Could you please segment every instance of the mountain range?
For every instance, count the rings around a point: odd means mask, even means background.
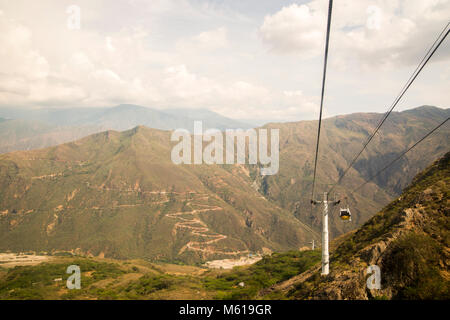
[[[328,197],[332,199],[341,199],[340,206],[330,206],[330,231],[333,237],[357,228],[400,193],[411,181],[413,177],[435,160],[445,154],[450,148],[450,127],[447,123],[392,166],[376,177],[361,189],[352,192],[431,130],[450,116],[450,110],[427,106],[399,112],[393,112],[383,125],[342,181]],[[278,174],[258,180],[259,189],[266,197],[294,214],[303,221],[319,231],[321,224],[321,206],[314,206],[312,212],[310,203],[314,163],[314,154],[317,130],[317,121],[303,121],[283,124],[267,124],[265,128],[280,128],[280,169]],[[371,113],[358,113],[334,117],[323,120],[319,152],[315,199],[323,200],[323,192],[328,191],[360,150],[370,134],[374,131],[383,114]],[[353,214],[352,222],[343,223],[337,215],[339,207],[350,207]]]
[[[252,299],[336,299],[340,300],[393,299],[419,300],[430,299],[448,300],[450,296],[449,265],[449,216],[450,152],[416,176],[400,197],[396,198],[357,230],[352,231],[332,241],[330,248],[331,257],[330,275],[320,276],[321,255],[320,248],[296,250],[263,255],[258,262],[250,265],[235,267],[231,270],[213,269],[207,267],[147,261],[143,259],[119,260],[58,253],[52,255],[10,254],[0,255],[0,299],[105,300],[139,299],[144,300],[166,299],[184,300],[225,299],[229,300]],[[66,271],[68,265],[79,265],[81,273],[81,290],[68,290],[65,283],[69,276]],[[379,288],[368,287],[366,283],[372,279],[378,266]]]
[[[91,134],[108,130],[125,131],[140,125],[162,130],[173,130],[181,127],[192,132],[194,121],[203,121],[203,128],[215,128],[221,130],[238,128],[249,129],[252,125],[228,118],[206,109],[167,109],[163,110],[128,104],[124,104],[115,107],[95,108],[32,109],[12,108],[0,107],[0,149],[0,153],[22,150],[31,150],[55,145],[76,140]]]
[[[170,132],[141,126],[123,132],[109,131],[94,134],[73,142],[38,150],[14,152],[0,155],[0,250],[23,251],[69,251],[88,255],[121,258],[143,257],[151,260],[194,263],[249,254],[294,249],[307,246],[311,241],[320,239],[321,215],[319,206],[310,210],[310,200],[317,121],[299,121],[301,122],[269,124],[263,127],[280,129],[280,171],[274,176],[260,176],[258,165],[174,165],[170,159],[171,147]],[[350,223],[343,223],[336,213],[340,206],[330,207],[330,229],[332,238],[361,226],[380,209],[399,194],[418,172],[449,150],[449,128],[445,125],[395,165],[359,191],[348,192],[368,179],[379,169],[449,116],[450,110],[425,106],[411,110],[393,113],[342,183],[330,197],[342,199],[342,206],[349,206],[354,217]],[[353,114],[324,119],[317,175],[317,194],[318,200],[343,171],[381,118],[382,114]]]
[[[120,258],[143,258],[160,260],[194,262],[245,255],[250,253],[298,248],[312,239],[318,240],[318,234],[300,221],[287,211],[268,201],[251,186],[253,182],[245,166],[174,165],[171,160],[170,132],[140,127],[122,132],[109,131],[92,135],[77,141],[45,149],[0,155],[0,250],[69,251],[90,255]]]

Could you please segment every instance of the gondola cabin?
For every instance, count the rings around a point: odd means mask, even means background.
[[[351,213],[349,209],[350,208],[341,208],[340,211],[340,216],[341,220],[347,221],[351,221]]]

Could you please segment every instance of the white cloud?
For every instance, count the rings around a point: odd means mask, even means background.
[[[284,103],[290,108],[294,108],[298,114],[299,113],[306,114],[314,116],[318,109],[318,105],[315,98],[309,97],[304,94],[300,89],[295,91],[283,91],[284,99]]]
[[[294,52],[306,57],[318,54],[323,41],[323,26],[324,17],[322,12],[311,8],[307,5],[301,5],[294,4],[283,8],[275,14],[266,16],[263,24],[260,29],[263,41],[268,45],[270,49],[276,52],[286,53],[290,53]]]
[[[199,103],[210,96],[215,87],[215,83],[204,77],[200,77],[195,74],[189,72],[184,64],[178,66],[173,66],[166,69],[166,76],[163,83],[166,90],[168,90],[173,97],[184,99],[191,99],[191,101]]]
[[[366,11],[368,15],[367,19],[366,24],[367,29],[372,30],[380,30],[381,28],[383,18],[382,14],[382,10],[378,7],[374,5],[369,5],[371,6],[368,6]]]
[[[188,49],[201,50],[210,50],[221,49],[225,48],[229,46],[228,35],[227,29],[225,27],[221,27],[216,29],[202,32],[190,39],[181,41],[181,45],[190,48]]]
[[[265,88],[240,80],[229,83],[222,83],[214,79],[196,74],[189,71],[185,65],[179,65],[170,67],[166,69],[162,90],[168,93],[166,103],[175,106],[182,101],[189,107],[203,107],[208,106],[219,112],[233,112],[238,109],[245,112],[248,107],[259,105],[262,106],[266,104],[271,93]]]
[[[327,1],[312,1],[302,5],[294,4],[283,7],[254,0],[249,4],[203,0],[168,0],[119,2],[78,0],[83,23],[80,30],[68,30],[66,26],[66,3],[53,0],[42,0],[38,3],[24,0],[8,1],[0,0],[1,11],[0,20],[0,105],[16,105],[37,107],[52,106],[110,106],[120,103],[131,103],[160,108],[173,107],[188,107],[207,108],[235,118],[286,120],[311,119],[317,116],[326,19]],[[396,85],[405,78],[405,71],[418,62],[450,14],[449,0],[410,1],[398,0],[360,1],[340,0],[334,5],[330,57],[329,82],[325,111],[333,115],[368,108],[364,111],[384,111],[388,94],[397,90]],[[449,69],[436,62],[425,69],[426,85],[415,84],[418,88],[413,101],[446,106]],[[450,56],[449,46],[442,45],[433,62],[446,59]]]
[[[117,49],[113,46],[112,42],[112,38],[110,37],[106,37],[106,48],[110,51],[114,52]]]
[[[78,101],[78,103],[86,97],[86,94],[83,89],[77,86],[71,85],[71,86],[56,82],[48,81],[41,81],[33,83],[30,87],[29,93],[27,99],[36,105],[44,104],[47,106],[58,106],[61,104],[65,104],[68,102],[76,104]]]
[[[31,31],[27,28],[9,19],[3,14],[0,17],[0,69],[3,74],[7,74],[24,77],[28,79],[36,79],[45,78],[49,72],[49,65],[47,60],[36,50],[32,46],[31,35]]]
[[[99,81],[104,83],[105,85],[121,83],[122,82],[120,77],[115,73],[111,70],[107,69],[102,69],[104,70],[98,70],[94,71],[91,75],[95,81]]]
[[[132,102],[146,104],[154,102],[158,96],[151,84],[150,78],[143,80],[144,73],[138,72],[144,63],[152,60],[152,53],[145,48],[145,40],[148,34],[140,28],[132,28],[121,30],[113,36],[103,37],[99,34],[81,30],[76,34],[71,34],[76,41],[85,44],[81,50],[73,51],[74,44],[68,41],[66,46],[57,46],[62,54],[56,54],[52,62],[40,50],[36,48],[36,44],[43,44],[29,28],[12,20],[3,14],[0,19],[0,103],[10,105],[33,106],[85,106],[112,105],[123,102]],[[62,29],[62,33],[69,31]],[[138,63],[133,59],[139,59]]]
[[[447,22],[450,12],[450,1],[446,0],[421,1],[417,0],[382,1],[357,1],[343,0],[335,3],[333,14],[331,41],[332,54],[337,59],[351,61],[353,67],[356,60],[363,66],[377,68],[381,65],[390,66],[397,64],[413,64],[417,63],[431,43]],[[264,42],[269,48],[278,53],[293,54],[307,58],[323,54],[325,26],[327,8],[324,1],[315,0],[301,6],[294,4],[283,8],[275,14],[266,16],[260,30]],[[441,58],[450,58],[450,50],[446,49]]]

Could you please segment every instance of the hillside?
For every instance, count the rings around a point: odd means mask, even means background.
[[[89,258],[73,256],[65,257],[58,253],[52,256],[16,256],[19,266],[15,266],[10,263],[0,264],[0,299],[225,299],[390,299],[449,299],[449,279],[448,275],[449,257],[449,221],[448,212],[449,204],[450,152],[444,157],[417,176],[401,197],[387,206],[358,230],[332,241],[331,272],[327,277],[320,277],[320,250],[295,251],[266,255],[255,264],[227,270],[208,269],[203,266],[198,267],[134,260],[120,261],[102,258]],[[68,276],[64,270],[71,264],[79,265],[82,271],[81,290],[67,290],[64,283]],[[368,290],[365,286],[367,276],[365,272],[367,266],[375,264],[381,267],[382,290]],[[35,260],[34,265],[24,265],[27,259]]]
[[[392,202],[367,222],[358,230],[335,240],[332,246],[330,272],[326,277],[320,277],[320,265],[262,292],[262,297],[286,297],[292,299],[371,299],[376,298],[399,299],[450,299],[450,279],[449,275],[450,255],[449,211],[450,205],[450,152],[415,177],[411,185],[407,187],[399,198]],[[369,265],[378,265],[381,270],[381,290],[366,289],[366,270]]]
[[[353,210],[353,222],[343,224],[335,213],[330,214],[330,231],[333,238],[360,226],[395,197],[410,183],[414,176],[450,149],[450,125],[445,125],[395,164],[362,189],[352,195],[348,192],[360,185],[437,125],[450,116],[450,110],[427,106],[392,114],[341,183],[329,197],[333,198],[341,198],[344,205],[348,204]],[[259,180],[260,191],[269,199],[291,212],[302,221],[320,230],[321,209],[317,206],[313,211],[313,219],[311,221],[310,202],[314,164],[314,154],[317,131],[317,121],[303,121],[283,124],[276,123],[267,125],[268,128],[280,128],[280,169],[278,175],[268,176]],[[381,118],[383,114],[369,113],[358,113],[330,118],[323,120],[316,186],[318,201],[322,196],[322,192],[327,191],[345,169],[353,158],[360,150],[367,137],[371,134]]]
[[[305,246],[312,239],[318,239],[318,235],[287,212],[268,201],[252,187],[252,180],[243,166],[174,165],[170,159],[170,132],[138,127],[121,133],[112,131],[96,134],[75,142],[35,151],[9,153],[0,156],[0,251],[21,252],[31,250],[38,252],[70,251],[80,254],[118,258],[143,258],[161,261],[182,261],[192,263],[223,258],[238,257],[249,253],[295,249]]]
[[[270,124],[268,128],[280,128],[280,170],[278,175],[261,177],[256,166],[228,166],[190,165],[176,166],[170,160],[171,145],[169,132],[139,127],[122,133],[110,131],[93,135],[74,142],[45,149],[0,155],[0,250],[22,251],[27,250],[44,251],[65,250],[99,256],[122,258],[142,257],[157,260],[196,262],[244,255],[249,252],[262,252],[264,248],[275,250],[297,249],[306,246],[313,238],[317,239],[320,228],[320,208],[314,209],[313,231],[310,226],[309,197],[312,179],[313,146],[315,142],[315,122],[303,121],[298,123]],[[449,128],[443,127],[384,175],[360,191],[349,197],[348,204],[352,209],[353,221],[344,225],[334,210],[330,215],[331,237],[337,236],[360,226],[394,197],[397,189],[409,182],[418,169],[426,166],[449,149]],[[418,139],[450,113],[449,109],[423,107],[394,114],[373,141],[373,146],[361,158],[338,190],[345,197],[345,191],[362,183],[374,171]],[[317,191],[322,192],[325,184],[335,181],[370,131],[366,128],[375,126],[380,114],[355,114],[325,119],[322,144],[329,149],[320,153]]]

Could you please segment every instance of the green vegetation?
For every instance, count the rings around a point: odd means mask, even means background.
[[[436,162],[426,170],[416,176],[410,186],[406,188],[400,197],[389,204],[381,211],[363,225],[359,230],[345,239],[334,252],[334,259],[342,262],[349,261],[349,258],[368,245],[375,243],[386,238],[392,230],[401,221],[405,208],[412,208],[421,207],[421,211],[427,216],[423,224],[424,231],[433,237],[433,239],[440,241],[443,246],[448,247],[450,244],[450,237],[449,230],[450,222],[446,214],[447,206],[446,201],[450,196],[450,153],[447,153],[443,158]]]
[[[384,283],[393,283],[395,292],[394,299],[439,299],[446,300],[450,299],[450,282],[446,281],[441,274],[439,264],[446,259],[442,248],[437,241],[429,237],[418,234],[410,233],[396,240],[393,244],[383,263],[383,268],[388,271]]]
[[[0,273],[0,299],[132,299],[197,299],[201,298],[218,299],[247,299],[254,298],[260,290],[285,280],[306,270],[320,260],[320,251],[309,251],[293,252],[278,253],[266,257],[253,265],[242,267],[236,267],[232,270],[207,270],[194,267],[162,264],[158,265],[143,262],[139,263],[126,261],[105,262],[86,258],[61,258],[57,261],[52,263],[45,263],[35,266],[27,266],[15,267],[8,270],[4,274]],[[79,265],[82,272],[81,285],[81,290],[66,290],[66,280],[69,275],[65,273],[67,266],[72,264]],[[176,274],[169,272],[175,268]],[[243,286],[238,285],[243,282]]]
[[[71,275],[66,274],[67,267],[72,264],[78,265],[83,272],[81,281],[84,287],[103,279],[114,279],[125,273],[117,264],[93,261],[88,259],[77,258],[69,260],[65,263],[45,263],[35,266],[17,266],[11,269],[1,278],[0,285],[0,299],[53,299],[59,297],[57,291],[65,287],[67,278]]]
[[[292,251],[285,253],[276,253],[269,257],[265,257],[260,261],[249,267],[234,268],[232,272],[222,274],[216,277],[206,277],[204,281],[207,289],[213,290],[218,292],[215,298],[222,299],[252,299],[261,289],[270,287],[275,284],[288,279],[307,270],[309,268],[321,260],[321,255],[319,251]],[[239,283],[243,283],[243,287],[239,286]]]

